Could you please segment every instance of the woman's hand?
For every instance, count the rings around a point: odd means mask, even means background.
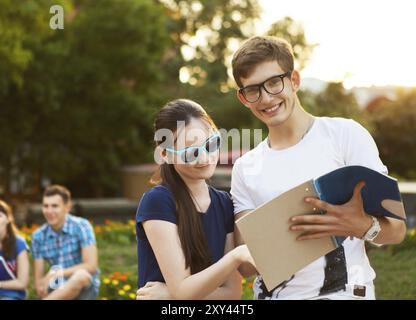
[[[255,267],[255,263],[251,255],[247,246],[248,245],[241,245],[233,249],[236,258],[239,263],[240,264],[244,263],[248,263]]]
[[[136,300],[171,300],[172,298],[165,283],[161,282],[147,282],[145,286],[137,290],[136,296]]]

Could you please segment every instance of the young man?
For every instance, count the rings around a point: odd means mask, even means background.
[[[301,183],[347,165],[362,165],[386,174],[387,169],[380,160],[376,144],[366,129],[353,120],[340,118],[314,117],[303,109],[297,96],[300,83],[300,73],[295,70],[292,48],[285,40],[271,37],[254,37],[245,42],[234,55],[232,65],[234,78],[239,87],[238,98],[251,112],[268,127],[268,137],[252,150],[237,160],[233,168],[231,188],[237,219],[266,202]],[[291,222],[291,230],[298,232],[303,231],[306,235],[297,239],[301,241],[330,236],[349,236],[338,249],[315,261],[298,272],[272,292],[267,291],[260,277],[256,279],[253,288],[256,299],[375,299],[373,280],[376,275],[369,263],[365,250],[364,240],[371,240],[379,244],[399,243],[404,239],[406,228],[404,222],[387,218],[373,218],[364,211],[361,196],[361,190],[365,184],[361,183],[356,186],[351,200],[343,205],[332,205],[316,199],[304,199],[317,207],[326,211],[326,215],[316,215],[300,216]],[[240,269],[246,275],[253,274],[254,270],[247,268]],[[241,236],[237,235],[236,243],[242,244]],[[376,237],[369,236],[374,232],[378,233]]]
[[[51,185],[44,191],[42,208],[43,214],[47,222],[32,235],[32,252],[34,260],[34,273],[36,292],[40,298],[54,300],[67,299],[92,300],[97,298],[99,286],[99,277],[97,251],[95,237],[91,224],[85,219],[73,216],[68,213],[71,208],[71,194],[67,188],[57,185]],[[49,270],[45,275],[45,261],[49,266]]]

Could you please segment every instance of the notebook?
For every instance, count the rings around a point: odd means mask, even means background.
[[[348,201],[352,196],[355,185],[361,181],[365,181],[366,185],[362,190],[364,208],[367,213],[376,216],[384,216],[404,220],[406,217],[403,204],[396,179],[365,167],[359,166],[347,166],[335,170],[320,177],[305,182],[264,204],[236,221],[237,226],[254,259],[257,268],[265,283],[267,289],[271,291],[304,267],[335,249],[346,239],[342,237],[329,237],[320,239],[300,241],[296,240],[300,232],[289,231],[290,224],[289,219],[295,215],[314,214],[323,214],[320,210],[305,202],[304,197],[317,197],[332,204],[342,204]]]

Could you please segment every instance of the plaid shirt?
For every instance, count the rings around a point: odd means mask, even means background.
[[[96,245],[95,235],[91,224],[85,219],[67,214],[64,225],[58,233],[54,231],[50,225],[46,223],[32,234],[32,254],[34,259],[44,259],[49,263],[50,267],[67,268],[82,263],[82,248],[91,245]],[[99,285],[99,272],[97,271],[93,276],[93,281],[94,285]]]

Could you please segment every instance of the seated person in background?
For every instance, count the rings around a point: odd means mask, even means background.
[[[14,218],[10,206],[5,202],[0,200],[0,300],[22,300],[26,298],[26,292],[29,280],[29,268],[28,247],[24,239],[18,235],[17,229],[14,222]]]
[[[99,287],[99,275],[96,242],[92,225],[85,219],[70,215],[69,211],[71,207],[71,194],[67,188],[57,185],[52,185],[45,189],[43,196],[42,211],[47,222],[32,235],[32,250],[34,261],[34,275],[36,292],[40,298],[45,299],[59,300],[63,299],[70,300],[93,300],[97,298]],[[49,264],[50,270],[45,274],[45,260]]]

